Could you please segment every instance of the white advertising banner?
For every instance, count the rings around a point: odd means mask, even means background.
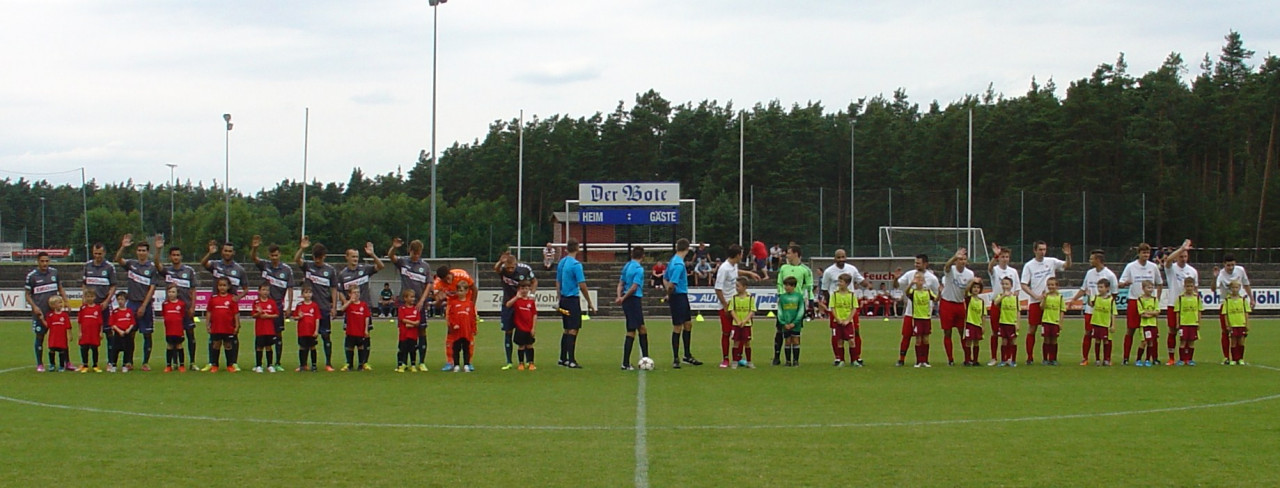
[[[480,289],[477,294],[477,312],[499,312],[501,308],[502,294],[501,290],[490,290]],[[534,295],[539,312],[554,312],[558,307],[558,293],[554,290],[538,290]],[[598,293],[594,290],[588,290],[592,303],[599,306]],[[581,304],[584,312],[588,309],[584,300]]]
[[[650,206],[659,206],[678,207],[680,203],[680,184],[673,182],[635,182],[631,183],[607,182],[586,182],[579,184],[579,205],[583,207],[604,206],[629,206],[633,207]]]

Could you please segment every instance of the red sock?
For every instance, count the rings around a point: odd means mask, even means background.
[[[1133,335],[1126,335],[1124,340],[1123,359],[1127,362],[1130,358],[1131,350],[1133,343]]]
[[[1195,348],[1193,347],[1188,347],[1188,357],[1187,361],[1193,361],[1194,359]]]
[[[954,362],[953,345],[953,339],[950,334],[947,334],[944,339],[944,346],[946,351],[947,357],[949,362]]]
[[[733,357],[733,361],[738,361],[742,359],[742,355],[743,347],[740,343],[734,346],[732,353]]]
[[[839,337],[833,334],[831,340],[831,344],[836,361],[844,361],[844,351]]]
[[[749,345],[745,347],[745,356],[747,361],[750,362],[752,361],[752,349]]]
[[[1088,360],[1090,345],[1092,342],[1087,330],[1083,339],[1082,350],[1082,360],[1086,361]]]
[[[1148,350],[1148,355],[1147,360],[1151,362],[1157,361],[1156,357],[1158,353],[1158,339],[1152,339],[1150,343]]]
[[[730,334],[726,333],[722,333],[721,341],[722,353],[722,358],[727,360],[730,356]]]
[[[1104,345],[1103,350],[1104,348],[1104,356],[1106,361],[1111,361],[1113,349],[1113,344],[1111,341],[1107,341]]]
[[[904,335],[901,341],[900,346],[900,361],[904,359],[909,344],[911,339],[910,335]]]
[[[1044,354],[1046,354],[1046,359],[1052,361],[1057,361],[1057,352],[1058,348],[1057,343],[1049,344],[1048,351]]]
[[[1094,346],[1094,351],[1095,361],[1101,361],[1101,344],[1095,341]],[[1087,361],[1087,356],[1086,359]]]
[[[859,332],[855,330],[854,344],[850,352],[851,360],[861,360],[862,344],[862,339]]]
[[[1185,363],[1188,359],[1187,348],[1184,346],[1178,349],[1179,355],[1178,360]]]
[[[1174,350],[1176,347],[1176,329],[1170,329],[1168,332],[1168,336],[1166,340],[1166,346],[1168,353],[1168,359],[1173,361],[1174,357]]]
[[[967,364],[971,361],[971,347],[962,340],[962,347],[964,355],[964,363]]]
[[[1244,360],[1243,359],[1245,346],[1244,345],[1240,345],[1236,348],[1237,350],[1235,360],[1240,361]]]
[[[1033,361],[1033,353],[1035,342],[1036,342],[1034,332],[1030,330],[1026,339],[1027,362],[1029,363]],[[1014,355],[1016,360],[1016,346]]]
[[[915,356],[916,358],[915,362],[918,364],[923,362],[922,357],[922,346],[917,343],[914,347]]]
[[[1230,341],[1229,337],[1224,330],[1221,337],[1221,345],[1223,353],[1223,358],[1229,357],[1229,353]]]
[[[1051,352],[1052,348],[1050,344],[1044,343],[1042,346],[1042,361],[1051,360]]]
[[[930,348],[930,344],[924,344],[923,347],[923,362],[928,363],[929,361]]]
[[[997,351],[999,347],[999,340],[994,330],[990,339],[990,343],[991,359],[993,360],[997,359]]]
[[[976,364],[979,359],[979,345],[978,345],[980,341],[974,341],[972,348],[972,361]]]

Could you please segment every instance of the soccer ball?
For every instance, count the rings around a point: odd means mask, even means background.
[[[650,371],[654,369],[654,362],[651,358],[647,357],[642,357],[637,364],[640,370]]]

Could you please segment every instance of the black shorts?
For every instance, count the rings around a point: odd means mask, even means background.
[[[513,332],[512,340],[515,345],[522,346],[526,346],[533,345],[536,341],[536,340],[532,332],[527,332],[518,329]]]
[[[318,333],[321,335],[327,335],[331,334],[332,317],[331,312],[321,311],[320,317],[318,321]]]
[[[166,335],[165,340],[167,345],[176,346],[181,346],[185,341],[185,336],[170,336]]]
[[[368,337],[350,336],[345,336],[344,348],[359,348],[366,347],[368,341]]]
[[[784,327],[782,331],[784,338],[797,337],[801,336],[801,329],[795,328],[789,330]]]
[[[567,313],[562,315],[562,325],[565,330],[572,330],[581,329],[582,325],[582,320],[581,297],[576,296],[561,296],[559,303],[559,307]]]
[[[505,332],[511,331],[515,328],[514,319],[514,308],[507,307],[504,302],[500,309],[500,318],[501,330]]]
[[[671,313],[672,325],[682,325],[691,321],[692,319],[690,306],[687,294],[679,293],[674,293],[669,296],[668,301]]]
[[[641,297],[631,296],[623,300],[622,307],[625,317],[626,331],[631,332],[635,331],[640,327],[644,325],[644,320],[642,308],[642,301]]]
[[[404,340],[398,340],[398,347],[400,352],[409,352],[417,350],[417,339],[406,339]]]
[[[214,333],[210,335],[210,342],[231,342],[234,338],[234,334],[224,334]]]
[[[266,348],[274,346],[277,336],[273,335],[256,335],[255,338],[255,348]]]
[[[298,337],[297,341],[300,348],[305,349],[312,349],[316,347],[317,342],[317,338],[313,336],[305,336],[301,337]]]

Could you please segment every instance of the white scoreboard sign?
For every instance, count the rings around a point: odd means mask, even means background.
[[[621,183],[607,182],[579,183],[579,203],[580,207],[605,206],[659,206],[678,207],[680,202],[680,184],[675,182]]]

